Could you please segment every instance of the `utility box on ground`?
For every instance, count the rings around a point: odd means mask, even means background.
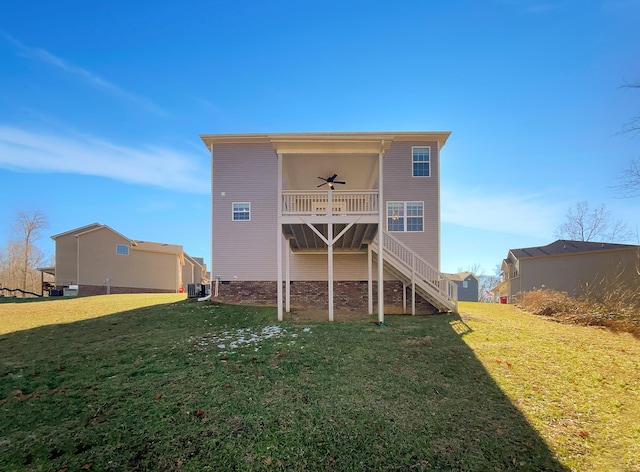
[[[73,297],[78,296],[78,285],[70,285],[67,287],[63,288],[63,295],[66,297]]]

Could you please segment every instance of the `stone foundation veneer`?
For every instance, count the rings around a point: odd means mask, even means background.
[[[218,284],[218,297],[212,297],[211,301],[217,301],[222,303],[273,306],[277,306],[277,281],[230,281]],[[366,281],[334,281],[334,312],[344,311],[348,312],[359,311],[366,313],[368,308],[368,293]],[[291,281],[291,307],[319,309],[326,309],[328,305],[328,290],[326,281]],[[384,281],[385,314],[395,314],[402,313],[402,283],[398,281]],[[435,308],[420,296],[416,294],[416,314],[432,314],[438,312]],[[373,298],[374,314],[377,310],[377,282],[373,282]],[[411,289],[407,286],[407,312],[411,313]]]

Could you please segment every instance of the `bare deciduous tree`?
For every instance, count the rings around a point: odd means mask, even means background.
[[[619,177],[619,184],[614,187],[622,197],[627,198],[640,197],[640,157],[631,161],[628,167],[622,171]],[[635,133],[640,131],[640,113],[635,115],[632,119],[623,126],[622,133]],[[629,88],[640,89],[640,81],[633,82],[623,85],[624,88]]]
[[[5,287],[10,288],[19,288],[25,291],[33,291],[37,289],[37,282],[36,269],[44,259],[44,253],[34,244],[41,238],[41,230],[49,226],[44,214],[38,211],[31,214],[20,211],[16,216],[12,229],[12,238],[6,245],[0,257],[0,276]]]
[[[633,233],[626,224],[620,220],[614,220],[610,212],[603,204],[592,209],[587,201],[581,201],[576,204],[574,208],[570,208],[566,215],[566,222],[559,226],[554,233],[556,238],[583,241],[612,242],[626,242],[633,238]]]
[[[628,122],[624,126],[622,132],[635,132],[640,131],[640,113],[638,113]],[[621,87],[626,88],[640,89],[640,81],[636,81],[634,82],[628,82]]]
[[[640,157],[631,162],[627,168],[623,170],[619,178],[619,184],[615,186],[620,195],[625,198],[632,198],[640,196]]]
[[[41,230],[48,227],[48,222],[44,214],[36,210],[31,216],[23,211],[18,212],[14,225],[14,229],[22,245],[22,265],[21,267],[23,275],[22,282],[22,289],[27,291],[27,280],[31,262],[33,262],[33,257],[35,248],[34,244],[41,236]],[[31,269],[36,268],[31,265]]]
[[[493,290],[501,281],[501,267],[499,264],[495,266],[493,275],[484,275],[480,276],[479,297],[479,301],[486,302],[491,302],[496,300],[496,295]]]

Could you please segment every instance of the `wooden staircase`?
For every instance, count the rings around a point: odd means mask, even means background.
[[[379,231],[377,236],[370,245],[373,252],[377,254],[379,250],[379,241],[382,237],[384,269],[391,273],[404,283],[414,287],[415,292],[430,303],[441,312],[457,312],[458,305],[457,290],[457,285],[436,269],[412,250],[386,231]]]

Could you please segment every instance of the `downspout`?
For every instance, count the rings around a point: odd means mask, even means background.
[[[80,280],[79,276],[80,268],[80,239],[78,235],[76,235],[77,243],[76,265],[76,285],[77,283],[79,290],[80,288]]]
[[[213,197],[214,193],[213,182],[213,149],[214,147],[212,142],[210,145],[211,167],[211,223],[210,227],[211,249],[211,273],[213,273],[213,238],[214,212]],[[198,301],[206,301],[210,300],[213,292],[212,287],[210,287],[209,294],[204,297],[198,298]],[[216,281],[216,288],[217,290],[217,279]],[[216,290],[216,296],[218,295]]]
[[[282,174],[283,170],[283,155],[279,151],[277,154],[277,203],[276,248],[277,270],[277,315],[278,321],[283,321],[283,289],[282,252],[283,247],[282,238],[282,192],[283,178]]]

